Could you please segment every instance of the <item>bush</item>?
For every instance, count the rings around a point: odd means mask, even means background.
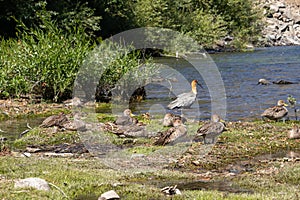
[[[166,0],[157,0],[153,1],[147,0],[138,0],[135,6],[136,20],[138,26],[148,26],[168,28],[181,32],[190,36],[203,46],[209,48],[219,40],[223,40],[225,36],[233,36],[236,41],[233,45],[242,48],[246,44],[250,42],[255,42],[261,30],[260,24],[260,20],[262,17],[261,10],[257,7],[253,1],[249,0],[189,0],[185,1],[177,0],[172,1]]]
[[[17,39],[2,40],[0,47],[0,65],[2,75],[0,79],[1,87],[1,97],[17,97],[30,93],[41,95],[45,98],[57,101],[66,95],[69,97],[72,90],[73,83],[78,69],[87,53],[91,48],[91,41],[86,37],[84,37],[84,29],[74,28],[72,31],[64,32],[46,15],[41,15],[42,24],[41,28],[27,28],[24,24],[20,23],[22,27],[23,32],[19,31]]]
[[[92,51],[94,44],[85,34],[85,29],[81,26],[76,26],[72,29],[64,30],[60,29],[56,22],[51,19],[51,14],[46,11],[42,11],[39,15],[41,20],[40,27],[28,27],[20,22],[21,29],[18,33],[18,39],[10,39],[6,40],[2,39],[0,46],[0,83],[1,87],[0,92],[0,98],[15,97],[19,97],[22,95],[40,95],[45,99],[49,99],[55,102],[64,100],[72,96],[75,78],[86,57],[88,58],[84,63],[91,62],[93,67],[87,69],[90,70],[82,80],[91,80],[89,76],[90,72],[95,73],[101,70],[101,76],[95,76],[98,86],[98,90],[96,95],[96,99],[101,100],[100,96],[104,93],[110,93],[115,84],[128,72],[135,73],[127,79],[135,83],[139,83],[138,79],[143,75],[153,73],[153,68],[149,66],[140,71],[134,71],[134,68],[150,61],[151,60],[141,60],[139,53],[132,51],[128,48],[122,47],[115,44],[108,44],[104,42]],[[105,64],[97,62],[99,60],[96,53],[91,58],[87,56],[91,51],[104,54],[106,59]]]
[[[136,90],[140,90],[143,94],[142,88],[157,71],[156,65],[152,61],[151,59],[142,58],[140,51],[136,51],[132,46],[128,47],[117,43],[116,42],[104,41],[89,54],[83,63],[83,65],[78,74],[75,87],[76,87],[76,91],[75,96],[81,95],[83,91],[85,94],[84,98],[91,100],[93,99],[96,92],[96,100],[107,102],[111,100],[111,96],[117,97],[122,102],[129,100]]]

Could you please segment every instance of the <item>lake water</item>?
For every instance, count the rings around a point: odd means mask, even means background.
[[[226,96],[226,119],[235,121],[239,120],[254,119],[260,118],[260,114],[267,108],[276,105],[278,99],[287,100],[288,94],[293,95],[296,99],[300,99],[299,89],[300,77],[300,46],[291,46],[287,47],[280,47],[260,48],[250,52],[235,52],[210,54],[212,61],[208,59],[202,59],[203,55],[194,56],[192,65],[184,59],[168,58],[159,58],[155,62],[167,65],[166,69],[171,68],[176,70],[179,74],[171,72],[161,73],[162,78],[168,78],[169,81],[163,81],[156,83],[152,83],[146,86],[147,96],[147,101],[137,104],[135,112],[144,112],[151,111],[152,113],[167,112],[166,106],[177,93],[190,91],[190,87],[189,82],[193,79],[199,80],[203,86],[203,89],[198,86],[198,91],[197,102],[189,109],[185,110],[188,116],[191,116],[197,119],[208,119],[212,112],[211,107],[212,99],[206,83],[215,77],[203,77],[202,71],[209,70],[213,65],[213,61],[221,75],[222,80],[224,84]],[[266,85],[257,85],[259,78],[264,78],[272,82],[280,80],[290,81],[297,84],[281,85],[274,84]],[[289,108],[290,119],[294,117],[294,113],[293,109]],[[194,65],[199,65],[200,73],[195,69]],[[174,88],[178,91],[173,91]]]

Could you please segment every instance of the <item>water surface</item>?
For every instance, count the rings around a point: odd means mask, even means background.
[[[218,68],[225,86],[227,107],[227,120],[234,120],[232,121],[255,119],[260,118],[260,114],[267,108],[276,104],[277,100],[281,99],[286,100],[289,94],[293,96],[300,101],[299,87],[300,79],[300,46],[292,46],[288,47],[282,47],[260,48],[250,52],[236,52],[209,54]],[[187,112],[199,119],[204,119],[209,118],[211,111],[211,97],[202,76],[197,72],[193,66],[184,59],[168,58],[160,58],[155,61],[165,64],[175,69],[189,81],[193,79],[198,79],[204,87],[203,89],[198,87],[198,105],[194,105]],[[181,87],[183,93],[190,90],[189,85],[185,83],[181,85],[180,81],[177,82],[170,77],[169,82],[164,85],[170,85],[170,87],[163,87],[161,83],[157,84],[151,84],[146,86],[147,94],[147,101],[138,104],[136,108],[136,112],[145,112],[150,110],[157,113],[163,109],[167,111],[166,107],[174,95],[171,87]],[[296,83],[288,85],[278,85],[274,84],[268,85],[257,85],[259,78],[264,78],[270,81],[284,80]],[[201,70],[209,70],[210,62],[207,60],[200,59],[193,60],[197,64],[202,67]],[[294,115],[293,110],[289,108],[291,119]],[[196,112],[199,106],[200,114]]]

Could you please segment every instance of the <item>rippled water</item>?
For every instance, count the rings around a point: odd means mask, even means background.
[[[226,118],[233,121],[240,120],[260,118],[260,114],[267,108],[276,104],[277,100],[281,99],[286,100],[289,94],[293,95],[296,99],[300,99],[299,89],[300,77],[300,46],[293,46],[289,47],[281,47],[261,48],[251,52],[238,52],[209,54],[217,66],[224,82],[226,92],[227,112]],[[189,81],[193,79],[198,79],[204,87],[203,89],[198,87],[198,101],[199,105],[193,105],[191,109],[187,110],[188,114],[200,119],[209,118],[211,111],[211,97],[207,87],[201,76],[190,63],[183,59],[167,58],[160,58],[155,61],[165,64],[177,70]],[[172,79],[172,74],[168,74],[169,82],[164,83],[164,87],[162,83],[154,84],[150,84],[146,86],[147,94],[147,101],[137,104],[135,112],[140,112],[151,111],[154,113],[163,110],[167,111],[166,106],[174,95],[170,90],[174,88],[181,88],[182,92],[189,91],[190,87],[186,81],[181,84],[181,80],[177,82]],[[259,78],[264,78],[271,81],[285,80],[297,83],[288,85],[278,85],[274,84],[268,85],[257,85]],[[193,61],[200,66],[201,70],[209,70],[210,60],[200,58]],[[291,119],[295,113],[290,109]],[[199,106],[200,114],[196,111]],[[175,76],[178,80],[181,77]],[[209,67],[205,68],[206,64]]]

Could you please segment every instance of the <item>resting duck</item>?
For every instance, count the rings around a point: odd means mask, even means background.
[[[214,114],[213,116],[212,114],[211,121],[207,123],[206,123],[197,130],[197,134],[194,140],[195,141],[197,142],[201,140],[201,138],[203,138],[204,144],[208,144],[211,143],[211,144],[215,143],[215,138],[221,134],[222,132],[226,130],[225,125],[225,121],[221,119],[222,118],[218,115]],[[210,139],[210,142],[208,140],[206,139]]]
[[[178,115],[176,115],[172,113],[169,113],[165,114],[163,121],[163,126],[170,127],[170,126],[174,126],[174,121],[177,120],[177,119],[182,121],[182,123],[185,123],[186,121],[186,119]]]
[[[62,112],[58,115],[54,115],[49,117],[44,120],[40,126],[41,127],[46,128],[54,126],[58,126],[58,127],[62,128],[65,123],[69,121],[66,115]]]
[[[172,143],[179,138],[185,136],[187,133],[187,129],[186,127],[180,119],[175,119],[173,122],[173,127],[172,127],[167,130],[163,132],[159,132],[160,134],[160,135],[156,142],[153,143],[156,145],[165,145],[171,143]]]
[[[267,118],[271,120],[275,120],[277,121],[281,119],[285,122],[285,118],[288,114],[288,111],[286,107],[284,106],[288,106],[283,100],[279,100],[277,103],[277,106],[272,107],[265,110],[261,115],[263,119]]]
[[[133,115],[131,110],[129,109],[125,109],[122,116],[119,116],[115,122],[116,125],[120,125],[125,126],[129,125],[136,124],[138,123],[137,119],[133,118],[134,115]]]
[[[288,131],[287,136],[289,139],[300,139],[300,130],[299,128],[295,123],[292,129]]]

